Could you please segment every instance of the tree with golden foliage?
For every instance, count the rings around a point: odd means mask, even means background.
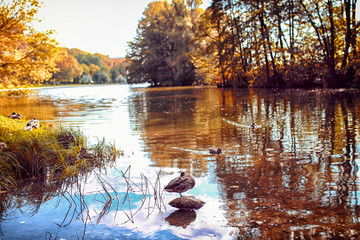
[[[36,0],[15,0],[8,3],[2,0],[0,0],[0,87],[8,87],[27,84],[40,83],[51,78],[53,72],[57,72],[56,64],[60,51],[55,40],[51,37],[53,31],[40,32],[36,31],[31,27],[31,23],[36,20],[36,15],[40,6],[40,2]]]
[[[212,52],[216,59],[216,65],[223,84],[235,87],[328,87],[332,88],[347,87],[360,87],[360,74],[359,33],[360,21],[356,17],[357,0],[317,0],[311,1],[299,0],[212,0],[211,5],[203,16],[205,29],[204,36],[197,41],[203,41],[203,51],[197,54],[201,56]]]
[[[127,56],[130,60],[128,68],[131,83],[147,82],[154,86],[177,86],[192,85],[198,83],[198,78],[202,75],[196,75],[195,67],[190,53],[195,49],[194,41],[200,14],[199,6],[202,2],[199,0],[188,1],[180,0],[172,0],[170,4],[168,1],[155,1],[150,3],[144,12],[144,16],[138,24],[137,35],[133,42],[129,42],[129,51]]]
[[[63,49],[63,54],[64,54],[60,61],[57,62],[57,67],[59,70],[58,72],[54,73],[52,78],[57,80],[56,81],[59,83],[73,83],[75,78],[80,78],[80,77],[83,72],[83,70],[78,62],[75,57],[68,53],[67,49]]]

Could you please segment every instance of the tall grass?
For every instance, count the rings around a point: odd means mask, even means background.
[[[18,96],[33,95],[38,93],[33,89],[27,88],[18,89],[20,88],[14,89],[4,89],[0,88],[0,96],[5,96],[9,97]]]
[[[56,196],[60,196],[57,205],[62,201],[67,201],[69,208],[61,222],[55,223],[58,227],[57,232],[45,234],[45,239],[57,239],[61,230],[75,221],[83,221],[83,233],[78,238],[85,239],[86,232],[88,223],[99,224],[108,213],[115,211],[114,220],[121,211],[126,216],[123,223],[130,222],[134,223],[136,215],[144,206],[147,210],[147,217],[157,209],[160,213],[166,209],[163,199],[163,189],[160,183],[160,170],[154,184],[142,173],[140,183],[134,181],[130,176],[131,165],[124,172],[116,169],[120,174],[118,181],[124,181],[126,185],[126,193],[118,192],[101,174],[103,167],[114,161],[121,152],[115,148],[114,144],[109,144],[102,138],[95,144],[88,147],[88,141],[79,128],[71,127],[65,127],[51,128],[42,124],[40,128],[29,131],[22,130],[26,126],[27,120],[14,120],[0,115],[0,142],[4,142],[8,147],[0,150],[0,222],[13,218],[15,209],[20,208],[23,215],[30,217],[39,211],[41,204]],[[79,176],[86,176],[91,174],[102,188],[93,192],[94,198],[92,202],[96,204],[103,204],[103,208],[91,215],[82,180]],[[140,206],[132,204],[134,200],[130,193],[135,194],[141,201]],[[1,194],[4,190],[9,192],[6,194]],[[2,233],[0,224],[0,234]]]
[[[93,146],[88,146],[88,141],[86,137],[79,128],[69,127],[63,127],[51,128],[42,124],[40,128],[29,131],[22,129],[26,126],[27,120],[20,120],[10,119],[4,116],[0,116],[0,141],[5,143],[7,147],[0,151],[0,191],[8,190],[16,185],[17,181],[30,178],[40,180],[51,181],[74,177],[80,174],[88,172],[111,161],[114,161],[121,152],[116,149],[114,144],[106,143],[104,139],[100,140]]]

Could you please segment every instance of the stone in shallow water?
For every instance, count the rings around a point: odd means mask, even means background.
[[[184,210],[200,209],[205,203],[204,201],[197,199],[193,196],[184,196],[182,197],[181,197],[171,200],[169,203],[170,206]]]

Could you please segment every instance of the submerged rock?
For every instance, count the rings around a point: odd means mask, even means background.
[[[171,200],[169,203],[169,205],[173,207],[178,208],[182,210],[187,210],[200,209],[205,203],[204,201],[197,199],[193,196],[184,196]]]

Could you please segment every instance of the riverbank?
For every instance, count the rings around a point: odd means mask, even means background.
[[[11,88],[0,88],[0,96],[23,96],[28,95],[37,94],[36,90],[41,89],[61,88],[74,87],[80,87],[97,86],[116,85],[120,85],[118,84],[64,84],[60,85],[30,85],[22,86]]]
[[[27,179],[46,181],[56,181],[74,177],[90,171],[94,168],[103,166],[107,163],[114,161],[121,152],[115,148],[115,144],[106,143],[105,139],[99,140],[94,146],[89,146],[87,138],[79,128],[71,127],[59,127],[53,128],[41,123],[37,129],[25,130],[29,121],[25,119],[13,119],[0,115],[0,154],[0,192],[7,191],[16,186],[18,182]]]

